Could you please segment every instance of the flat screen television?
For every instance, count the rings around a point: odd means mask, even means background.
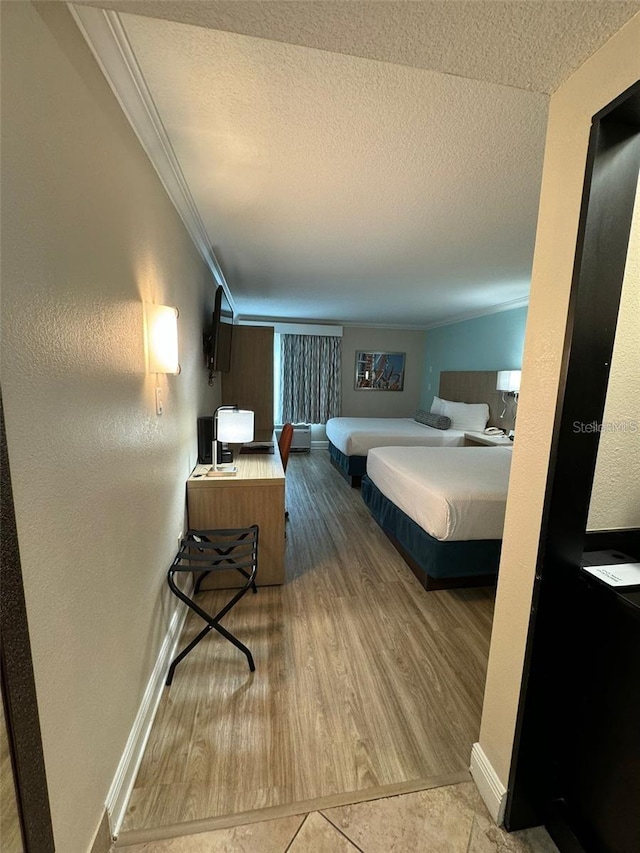
[[[203,336],[204,350],[207,366],[211,374],[216,371],[229,372],[231,363],[231,352],[233,321],[233,312],[222,287],[218,286],[215,296],[211,327]]]

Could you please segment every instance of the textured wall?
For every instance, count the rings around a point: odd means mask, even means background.
[[[398,417],[413,416],[418,406],[424,368],[424,351],[425,335],[423,331],[358,327],[344,327],[342,342],[342,416],[359,417]],[[355,353],[361,351],[406,352],[404,391],[398,392],[356,391],[354,387],[355,381]]]
[[[438,394],[440,372],[444,370],[481,370],[521,369],[527,310],[523,307],[428,330],[426,336],[425,372],[421,395],[421,407],[429,411],[434,394]]]
[[[518,439],[514,447],[504,540],[480,736],[480,744],[504,785],[508,780],[540,529],[571,281],[591,117],[640,77],[640,15],[636,17],[591,58],[551,97],[545,160],[523,364],[523,383],[518,412]]]
[[[637,189],[633,222],[612,360],[603,424],[607,428],[601,433],[588,522],[588,530],[640,528],[640,336],[638,332],[640,317],[640,183]]]
[[[174,606],[165,591],[165,574],[184,523],[185,479],[196,459],[196,416],[211,412],[217,395],[208,388],[200,350],[203,322],[212,309],[213,283],[167,196],[63,4],[2,3],[2,379],[10,459],[44,749],[57,849],[66,853],[86,853]],[[181,376],[158,377],[165,396],[165,414],[156,417],[154,403],[155,376],[144,375],[143,304],[145,300],[179,307]]]

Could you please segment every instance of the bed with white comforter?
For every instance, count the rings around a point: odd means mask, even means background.
[[[366,476],[362,483],[362,495],[377,522],[390,537],[427,589],[476,582],[496,573],[498,567],[512,452],[510,447],[394,447],[372,448],[368,455]]]
[[[436,429],[418,422],[413,418],[381,418],[337,417],[329,420],[326,425],[326,430],[331,458],[341,471],[355,486],[365,472],[367,455],[371,449],[383,446],[425,446],[440,447],[461,446],[464,442],[464,431],[456,429]]]

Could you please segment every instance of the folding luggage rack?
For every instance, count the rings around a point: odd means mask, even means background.
[[[166,685],[171,684],[177,666],[211,630],[215,630],[246,655],[250,671],[255,671],[253,656],[248,648],[220,624],[220,620],[231,610],[250,589],[257,593],[255,578],[257,573],[258,539],[259,529],[257,524],[246,528],[207,530],[190,529],[182,540],[179,549],[167,574],[167,581],[171,591],[206,623],[205,627],[176,657],[170,665]],[[203,582],[212,572],[235,569],[247,580],[225,606],[214,615],[209,614],[194,601],[200,590]],[[199,573],[191,598],[175,583],[175,575],[191,572]]]

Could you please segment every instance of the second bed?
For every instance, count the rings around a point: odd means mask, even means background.
[[[499,562],[512,450],[508,448],[454,447],[395,447],[372,448],[368,454],[367,473],[362,482],[362,496],[374,518],[398,549],[425,588],[432,589],[489,582],[496,573]]]
[[[331,419],[327,422],[326,429],[331,460],[352,485],[358,485],[366,470],[367,455],[372,448],[393,444],[395,446],[421,446],[442,447],[461,446],[464,441],[464,431],[453,429],[436,429],[418,422],[413,418],[382,418],[340,417]]]

